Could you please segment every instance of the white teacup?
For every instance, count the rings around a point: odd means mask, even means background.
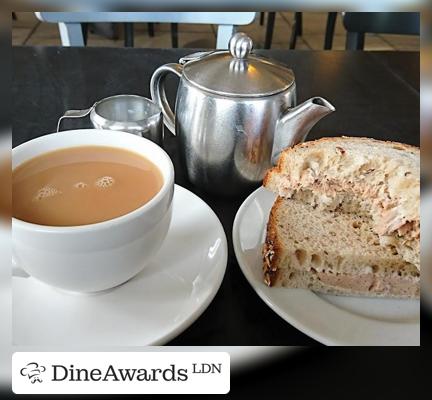
[[[123,132],[90,129],[69,131],[46,135],[27,142],[13,149],[12,154],[12,169],[34,157],[55,150],[79,146],[94,145],[108,146],[131,150],[144,156],[158,167],[163,177],[163,186],[153,199],[139,208],[125,215],[103,222],[81,226],[61,227],[44,226],[26,222],[13,218],[12,223],[13,255],[15,263],[29,274],[43,282],[62,289],[81,292],[92,292],[104,290],[120,285],[134,276],[146,266],[161,246],[166,236],[171,219],[174,184],[174,170],[172,162],[164,150],[149,140]]]

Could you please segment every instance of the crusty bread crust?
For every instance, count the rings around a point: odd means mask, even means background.
[[[272,286],[277,281],[278,275],[278,269],[280,254],[282,250],[282,245],[279,241],[276,229],[277,224],[276,219],[276,210],[283,203],[283,198],[278,196],[270,212],[267,228],[267,232],[263,250],[263,259],[264,281],[268,286]]]
[[[325,137],[312,141],[303,142],[296,145],[292,147],[287,148],[281,152],[277,165],[267,171],[263,181],[263,186],[267,187],[271,178],[273,174],[276,174],[282,172],[283,166],[286,158],[290,156],[290,154],[296,151],[299,147],[306,148],[313,147],[320,143],[333,142],[338,142],[342,140],[357,141],[360,143],[371,143],[384,144],[389,146],[398,146],[402,149],[411,153],[420,155],[420,148],[418,147],[407,144],[391,141],[384,141],[371,138],[363,137],[354,137],[343,136],[339,137]]]

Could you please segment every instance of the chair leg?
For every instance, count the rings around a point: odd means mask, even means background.
[[[337,16],[337,12],[329,12],[328,15],[327,20],[325,37],[324,46],[324,50],[331,50],[333,42],[335,27]]]
[[[133,23],[124,23],[124,34],[125,32],[124,43],[125,47],[134,47],[134,27]]]
[[[347,32],[346,41],[346,50],[364,50],[365,34],[361,32]]]
[[[81,24],[77,23],[58,23],[62,46],[84,46],[84,39]]]
[[[260,12],[260,19],[259,24],[262,26],[264,24],[265,16],[265,12]]]
[[[295,26],[293,26],[292,29],[289,45],[289,49],[295,49],[296,45],[297,38],[297,34]]]
[[[269,12],[268,15],[268,19],[267,23],[265,40],[264,47],[266,49],[270,49],[271,47],[274,29],[275,20],[276,12]]]
[[[303,17],[302,12],[295,12],[295,16],[294,16],[296,28],[297,30],[297,36],[302,36],[303,32],[302,25],[303,27]]]
[[[172,47],[174,48],[178,48],[178,23],[171,23],[171,33]]]
[[[88,29],[89,29],[88,23],[82,23],[81,25],[83,37],[84,42],[84,46],[87,46],[88,33]]]
[[[236,29],[234,25],[219,25],[218,27],[217,36],[216,49],[227,49],[228,47],[229,42],[234,33],[235,33]]]
[[[154,37],[154,23],[148,23],[148,33],[150,37]]]

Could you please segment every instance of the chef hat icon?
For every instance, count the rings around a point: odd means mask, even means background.
[[[45,366],[40,366],[38,363],[34,362],[30,362],[23,368],[22,368],[20,372],[22,376],[27,376],[31,382],[33,384],[37,382],[42,382],[42,380],[40,377],[41,373],[45,372],[46,370]]]

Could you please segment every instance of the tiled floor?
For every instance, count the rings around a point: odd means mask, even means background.
[[[32,12],[17,12],[17,18],[12,25],[12,45],[61,45],[58,29],[57,25],[38,21]],[[297,49],[323,49],[327,13],[303,13],[303,35],[297,39]],[[187,24],[179,24],[179,47],[204,48],[211,48],[215,46],[216,40],[216,27],[209,25]],[[395,35],[374,35],[370,34],[366,37],[365,50],[419,50],[419,37]],[[135,24],[134,30],[135,34],[135,47],[167,48],[171,46],[170,24],[156,24],[154,37],[149,36],[146,23]],[[288,48],[294,12],[277,12],[273,37],[272,48],[281,49]],[[265,26],[260,26],[258,14],[255,23],[238,28],[249,34],[254,41],[255,49],[264,47],[265,31]],[[119,26],[120,38],[116,40],[112,40],[97,34],[90,33],[88,39],[88,46],[100,46],[119,47],[124,45],[122,37],[121,26]],[[333,49],[340,50],[345,48],[345,31],[340,18],[338,18],[334,38]]]

